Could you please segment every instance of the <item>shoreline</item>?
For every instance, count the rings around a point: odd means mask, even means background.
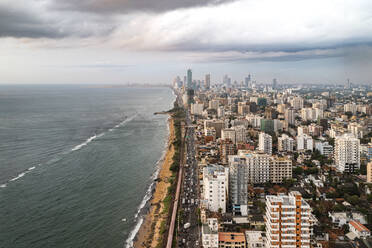
[[[162,228],[162,223],[167,221],[168,213],[164,213],[164,201],[166,197],[168,192],[168,187],[172,184],[168,181],[172,176],[172,172],[170,168],[173,162],[173,156],[175,152],[174,144],[172,144],[175,140],[174,120],[172,116],[169,116],[168,120],[168,124],[169,132],[165,156],[164,156],[163,160],[160,165],[158,174],[155,180],[155,184],[149,204],[147,211],[144,215],[139,229],[134,239],[133,244],[134,248],[147,247],[157,247],[157,246],[163,235],[161,232]]]

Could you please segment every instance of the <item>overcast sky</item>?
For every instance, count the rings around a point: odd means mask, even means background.
[[[274,77],[280,82],[303,83],[345,83],[348,77],[354,83],[372,83],[372,0],[191,0],[17,0],[0,0],[0,84],[48,83],[53,84],[70,83],[99,83],[112,84],[133,82],[140,83],[169,83],[177,75],[184,77],[187,68],[192,68],[196,78],[202,78],[207,73],[211,73],[212,82],[221,82],[223,74],[229,74],[234,80],[241,81],[249,72],[257,82],[271,82]]]

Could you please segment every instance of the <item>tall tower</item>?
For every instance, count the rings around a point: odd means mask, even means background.
[[[208,89],[206,90],[210,89],[210,74],[206,74],[205,77],[205,89]]]
[[[337,170],[341,172],[352,172],[360,168],[360,139],[356,138],[351,134],[348,133],[336,138],[335,141],[334,157]]]
[[[192,73],[191,69],[188,69],[187,72],[187,87],[188,89],[192,89]]]
[[[312,227],[311,222],[311,208],[308,203],[304,200],[299,192],[295,191],[289,193],[289,195],[270,195],[266,196],[266,243],[265,248],[281,248],[285,247],[292,248],[310,248],[310,235]]]

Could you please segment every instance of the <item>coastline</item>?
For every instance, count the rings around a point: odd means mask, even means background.
[[[150,202],[150,206],[148,212],[144,217],[141,225],[135,237],[134,242],[134,248],[147,247],[156,247],[161,239],[163,233],[161,233],[162,229],[162,224],[167,221],[168,213],[164,211],[165,205],[164,201],[166,197],[168,192],[168,187],[172,184],[168,181],[172,176],[172,172],[170,168],[173,162],[173,158],[175,151],[174,145],[172,144],[175,139],[174,120],[171,115],[168,119],[169,134],[167,144],[166,152],[163,160],[160,167],[156,182]]]

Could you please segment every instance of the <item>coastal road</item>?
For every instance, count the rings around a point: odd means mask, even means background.
[[[186,162],[184,166],[184,171],[182,181],[180,199],[180,208],[177,226],[177,247],[200,247],[200,229],[198,217],[199,197],[199,190],[198,167],[195,154],[196,154],[195,147],[195,128],[191,124],[190,114],[187,111],[186,122],[187,126],[186,133],[186,147],[187,151]]]

